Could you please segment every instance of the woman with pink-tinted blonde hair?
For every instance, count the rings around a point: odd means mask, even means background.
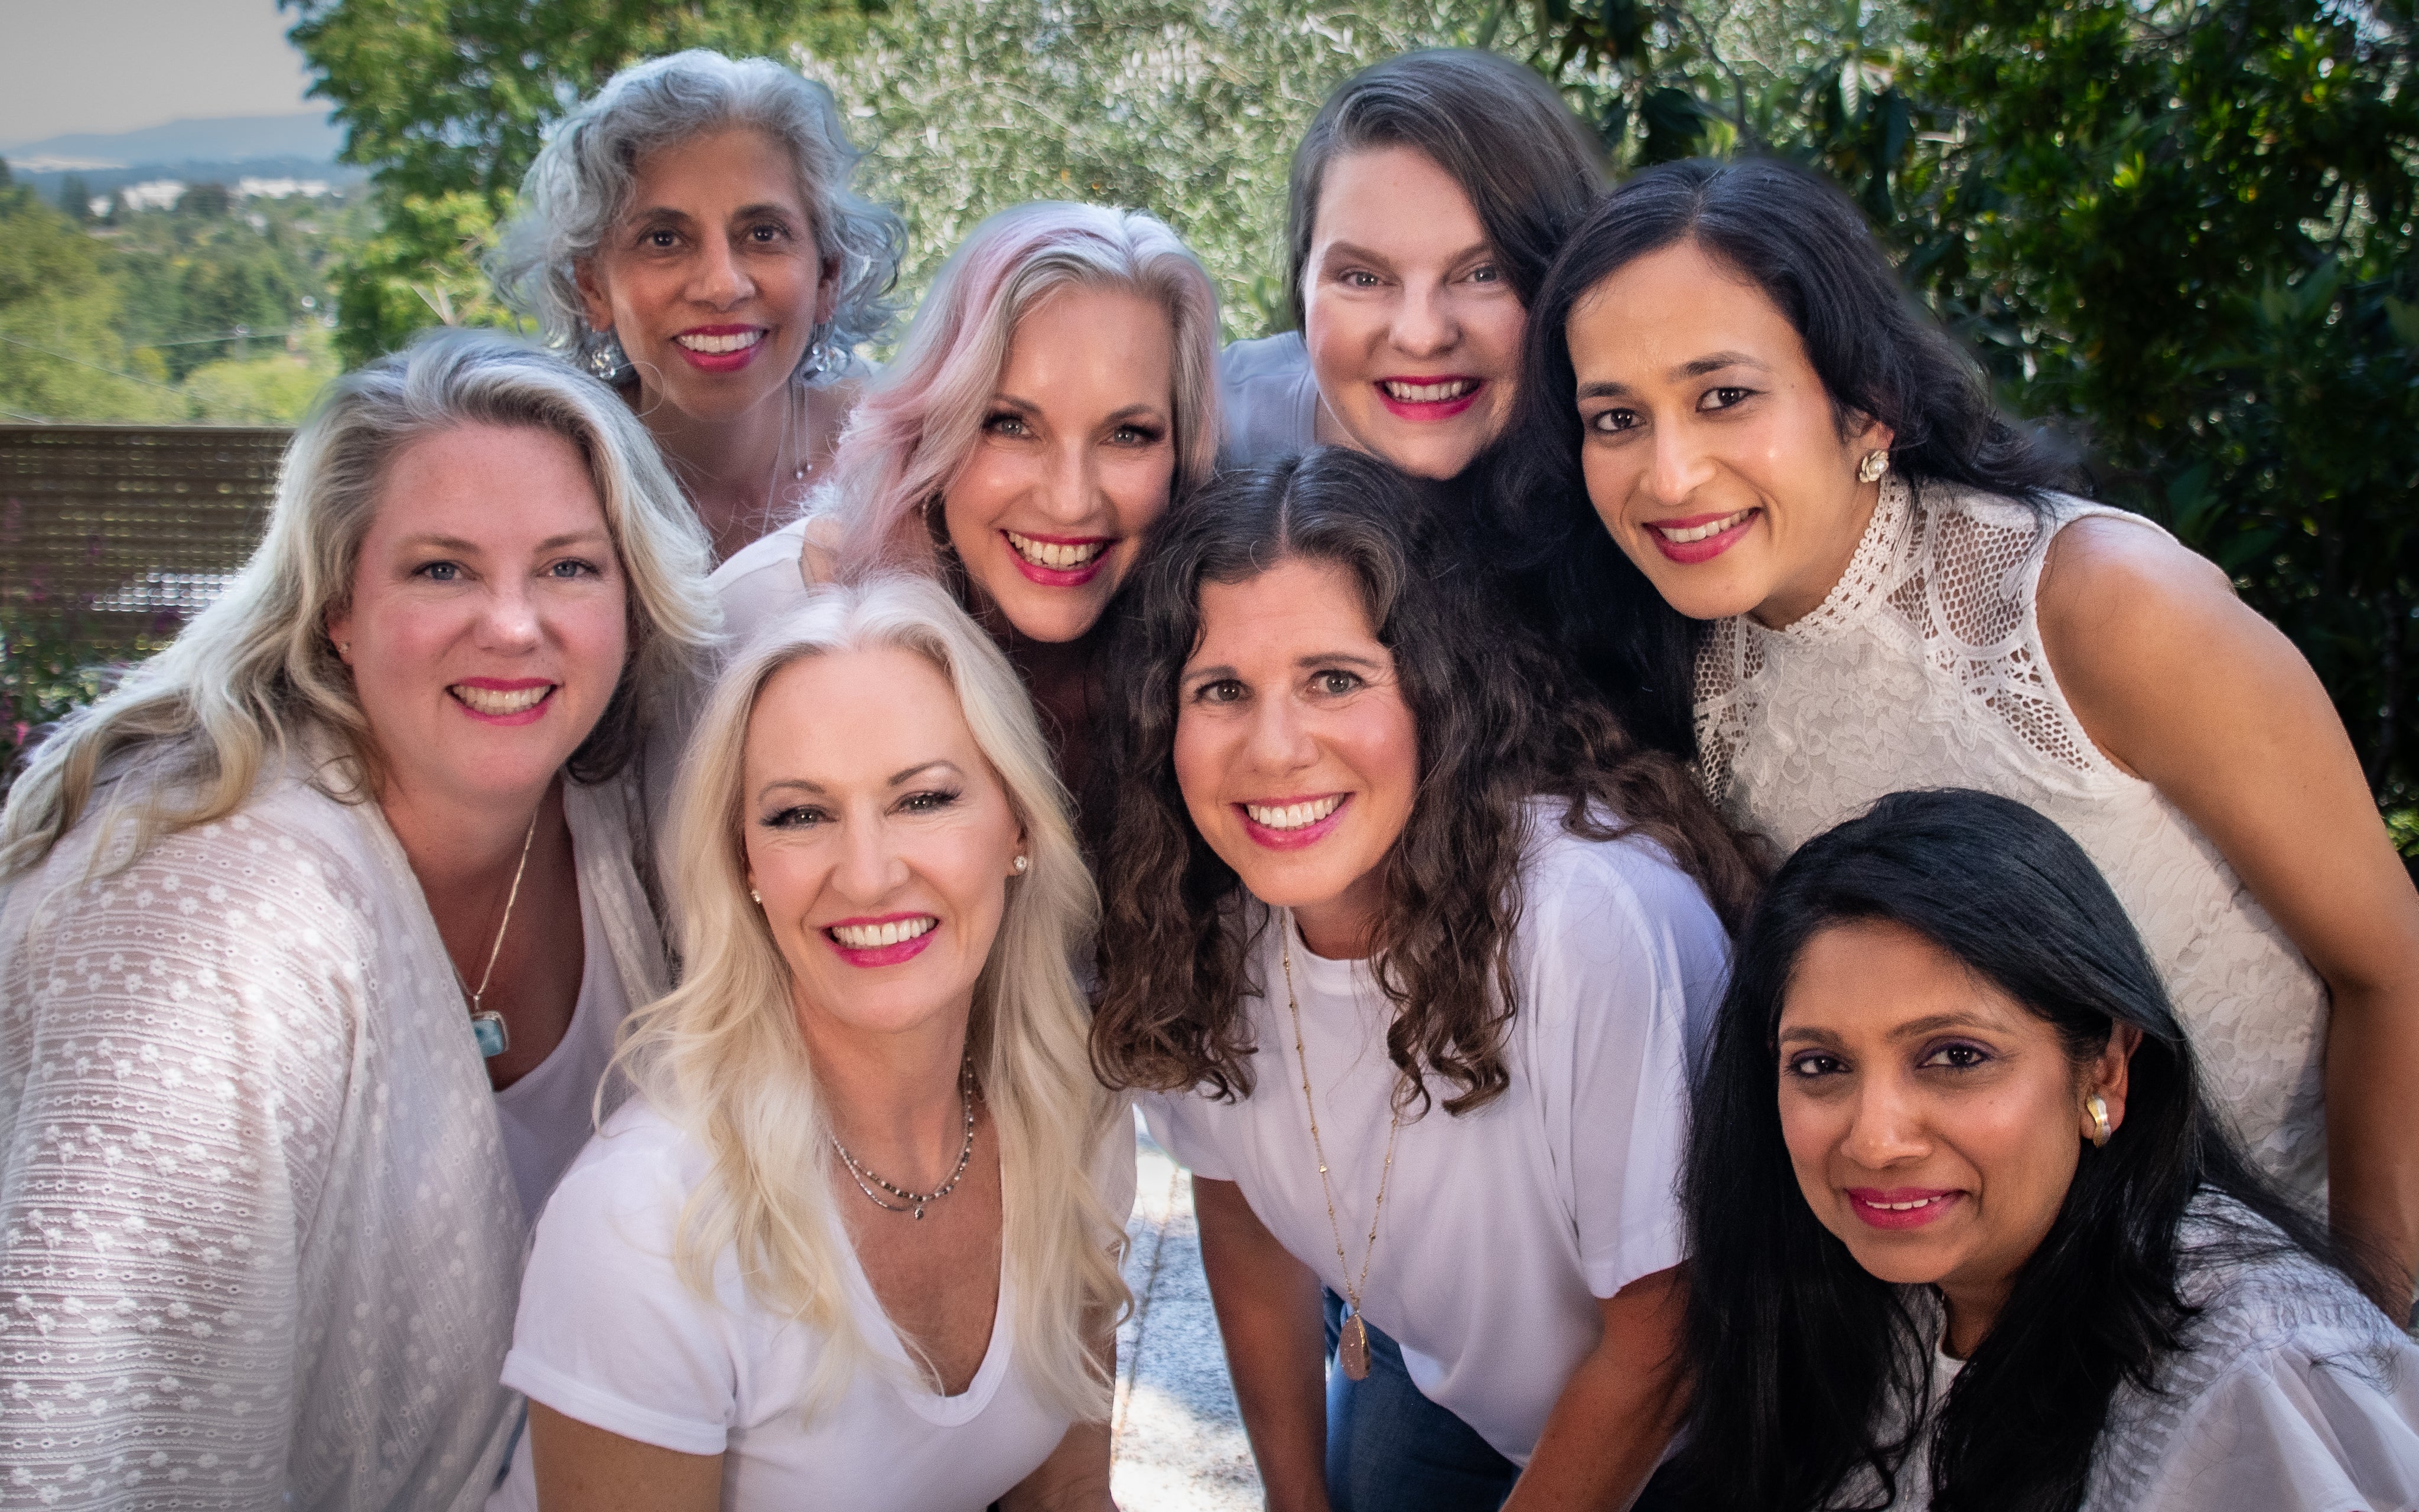
[[[1217,296],[1194,254],[1153,214],[1040,200],[985,219],[941,270],[891,367],[867,385],[835,457],[835,473],[800,519],[739,551],[713,578],[738,642],[799,601],[811,583],[901,568],[939,577],[1000,644],[1052,722],[1061,773],[1079,787],[1093,687],[1093,631],[1167,501],[1206,482],[1217,457]]]
[[[895,362],[867,387],[839,447],[832,482],[815,495],[803,517],[732,556],[712,579],[737,642],[799,602],[811,583],[899,568],[937,575],[1003,647],[1048,717],[1063,775],[1080,790],[1093,688],[1094,633],[1105,606],[1132,567],[1146,530],[1173,498],[1207,481],[1218,444],[1215,291],[1197,260],[1167,225],[1146,212],[1040,201],[997,213],[977,228],[939,272]]]

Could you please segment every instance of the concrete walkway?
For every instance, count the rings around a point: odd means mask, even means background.
[[[1208,1293],[1192,1199],[1191,1177],[1138,1128],[1138,1195],[1131,1223],[1125,1277],[1134,1296],[1134,1311],[1118,1334],[1119,1368],[1113,1422],[1113,1492],[1125,1512],[1247,1512],[1262,1506],[1261,1489],[1233,1397],[1221,1339]]]

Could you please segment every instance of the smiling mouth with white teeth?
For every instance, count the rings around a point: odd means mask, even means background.
[[[853,949],[871,949],[901,944],[922,936],[937,927],[937,918],[932,916],[920,916],[916,918],[871,925],[837,925],[826,929],[825,933],[842,947]]]
[[[1681,529],[1656,525],[1651,527],[1668,542],[1685,545],[1709,538],[1738,526],[1757,511],[1751,507],[1696,527]]]
[[[448,693],[475,712],[491,717],[502,717],[526,712],[540,703],[554,691],[557,685],[547,684],[525,688],[509,690],[481,688],[459,685],[449,685]]]
[[[1434,383],[1417,384],[1392,379],[1381,380],[1380,386],[1392,398],[1404,403],[1437,403],[1460,398],[1474,391],[1479,385],[1477,379],[1456,378]]]
[[[1048,542],[1024,535],[1011,530],[1002,532],[1019,556],[1033,565],[1055,570],[1071,570],[1089,564],[1115,544],[1114,540],[1104,539],[1072,543]]]
[[[767,333],[763,329],[756,329],[736,333],[723,334],[683,333],[673,338],[676,343],[690,350],[705,354],[727,354],[749,348],[763,341]]]
[[[1301,829],[1317,823],[1332,814],[1343,801],[1344,795],[1333,795],[1318,799],[1281,806],[1241,805],[1248,817],[1255,823],[1270,829],[1282,830]]]

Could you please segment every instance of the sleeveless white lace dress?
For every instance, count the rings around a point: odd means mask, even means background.
[[[2139,517],[2060,495],[2043,516],[2011,500],[1924,483],[1918,492],[1893,473],[1846,573],[1815,612],[1779,631],[1741,615],[1711,625],[1698,660],[1695,711],[1702,779],[1734,825],[1769,836],[1785,853],[1895,791],[1949,787],[1980,789],[2023,802],[2062,825],[2098,864],[2141,933],[2204,1064],[2213,1095],[2257,1164],[2305,1201],[2324,1196],[2323,1057],[2326,986],[2199,829],[2149,783],[2119,769],[2091,742],[2057,683],[2042,645],[2036,609],[2039,580],[2051,537],[2072,520],[2100,515],[2156,530]]]

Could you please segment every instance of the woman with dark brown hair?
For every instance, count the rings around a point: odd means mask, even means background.
[[[1287,331],[1229,346],[1220,361],[1226,460],[1241,466],[1275,462],[1320,444],[1347,444],[1425,478],[1456,478],[1502,432],[1512,408],[1528,306],[1569,228],[1585,217],[1606,187],[1601,147],[1542,76],[1519,61],[1479,50],[1416,51],[1369,67],[1335,87],[1305,132],[1291,162],[1287,211]]]
[[[1093,1047],[1105,1080],[1142,1090],[1154,1133],[1194,1174],[1205,1260],[1241,1407],[1272,1508],[1626,1505],[1659,1462],[1680,1399],[1673,1349],[1683,1293],[1676,1179],[1691,1057],[1728,966],[1722,918],[1736,918],[1756,873],[1675,763],[1642,752],[1502,615],[1416,482],[1354,452],[1326,448],[1297,462],[1225,477],[1164,516],[1124,601],[1111,706],[1129,712],[1107,747],[1115,804],[1104,819],[1103,999]],[[1321,1412],[1321,1310],[1337,1364]]]

